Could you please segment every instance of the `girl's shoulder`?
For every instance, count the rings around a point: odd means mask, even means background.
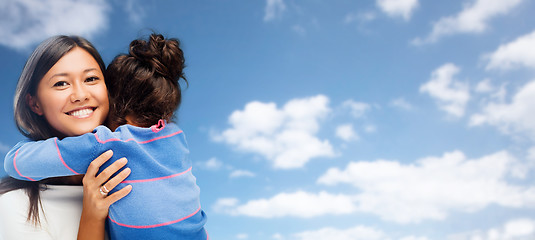
[[[159,122],[149,127],[140,127],[128,124],[125,124],[118,127],[113,134],[117,136],[121,136],[125,135],[127,136],[136,135],[159,134],[164,134],[174,133],[179,131],[182,132],[182,131],[176,123],[172,122],[168,122],[164,120],[159,120]]]

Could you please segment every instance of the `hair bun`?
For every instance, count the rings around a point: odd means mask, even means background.
[[[130,43],[130,55],[151,69],[153,73],[158,74],[173,82],[177,82],[179,78],[184,78],[183,71],[185,59],[184,61],[183,51],[180,48],[180,42],[176,39],[166,39],[160,34],[151,34],[148,42],[144,40],[135,40]]]

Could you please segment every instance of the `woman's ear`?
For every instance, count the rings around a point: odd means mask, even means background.
[[[29,94],[27,94],[26,97],[26,101],[31,110],[38,115],[42,116],[43,114],[43,112],[38,101],[37,101],[36,97],[32,96]]]

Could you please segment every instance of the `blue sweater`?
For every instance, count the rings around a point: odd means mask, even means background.
[[[110,206],[108,221],[110,239],[207,239],[208,236],[204,228],[206,217],[200,206],[200,190],[191,171],[192,165],[188,157],[189,152],[184,134],[177,125],[160,120],[158,124],[148,128],[144,128],[127,125],[121,126],[114,132],[103,126],[97,127],[93,132],[75,137],[68,137],[61,140],[55,138],[39,141],[24,141],[17,144],[5,157],[4,168],[9,175],[20,180],[35,181],[51,177],[76,175],[85,173],[91,161],[110,148],[114,151],[114,156],[99,169],[101,171],[118,159],[125,156],[128,160],[127,166],[132,170],[130,176],[117,186],[110,194],[129,184],[133,187],[130,194]]]

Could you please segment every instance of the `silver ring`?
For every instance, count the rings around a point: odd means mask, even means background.
[[[109,191],[108,192],[105,186],[101,186],[103,187],[99,188],[99,191],[102,196],[105,197],[107,196]],[[104,191],[103,189],[104,187]]]

